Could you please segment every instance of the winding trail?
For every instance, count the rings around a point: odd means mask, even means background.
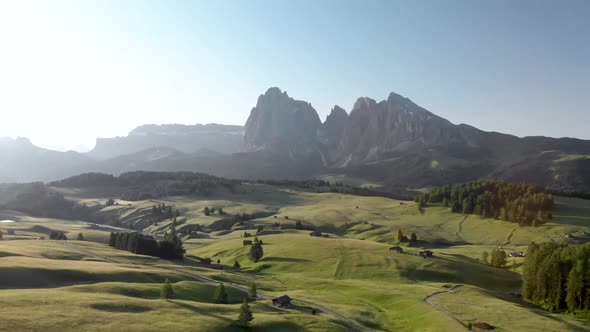
[[[338,314],[328,309],[321,307],[309,302],[298,300],[295,301],[314,308],[318,311],[329,315],[341,321],[345,325],[352,330],[360,332],[369,332],[345,317]],[[67,240],[63,242],[64,246],[73,251],[103,260],[109,263],[119,263],[141,265],[133,262],[122,262],[111,259],[105,256],[101,256],[86,252],[76,247],[69,244]],[[173,271],[192,279],[204,283],[214,285],[220,284],[219,281],[180,270],[173,270]],[[242,286],[226,282],[227,285],[245,294],[249,294],[249,289]],[[272,300],[274,297],[258,293],[257,294],[257,299],[266,300]],[[170,269],[154,266],[150,266],[153,268],[157,268],[169,272]],[[181,264],[175,263],[174,264],[182,266]]]
[[[456,231],[456,235],[461,241],[466,242],[462,236],[460,234],[462,231],[462,226],[463,224],[466,220],[468,216],[469,215],[465,214],[463,220],[459,223],[458,228],[459,228],[457,232]]]
[[[508,236],[505,243],[502,244],[502,246],[505,246],[511,243],[511,239],[518,227],[514,227]]]
[[[431,300],[440,295],[453,293],[457,291],[463,287],[463,285],[457,285],[446,291],[441,291],[433,293],[425,297],[424,301],[441,312],[454,320],[466,328],[469,329],[468,324],[464,322],[450,312],[438,305],[432,302],[433,301]]]
[[[533,228],[534,231],[540,234],[544,237],[546,238],[553,243],[556,243],[556,241],[545,233],[545,232],[539,230],[535,228]]]

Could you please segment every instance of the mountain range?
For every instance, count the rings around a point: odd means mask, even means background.
[[[590,141],[571,138],[520,137],[494,132],[486,132],[465,124],[456,125],[421,107],[405,97],[392,93],[383,102],[364,97],[358,98],[350,112],[336,105],[323,123],[310,103],[294,99],[278,88],[271,88],[259,97],[244,126],[210,124],[204,125],[145,125],[132,130],[126,137],[98,138],[94,149],[87,153],[59,152],[38,148],[26,139],[0,139],[0,152],[5,162],[0,164],[0,182],[49,181],[84,172],[103,172],[115,174],[136,170],[179,171],[198,171],[231,178],[258,179],[278,178],[285,179],[314,177],[326,173],[354,176],[400,188],[418,188],[490,177],[505,180],[530,182],[565,191],[590,191]]]

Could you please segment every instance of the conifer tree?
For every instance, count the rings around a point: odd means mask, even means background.
[[[250,292],[249,297],[251,300],[256,300],[258,298],[257,293],[257,288],[256,283],[252,283],[250,288]]]
[[[220,304],[227,304],[228,302],[228,298],[227,294],[225,290],[225,287],[223,283],[220,283],[216,290],[215,294],[214,295],[214,302]]]
[[[240,308],[240,313],[238,319],[239,322],[241,326],[246,327],[247,327],[254,317],[249,305],[248,302],[247,298],[245,296],[243,303]]]
[[[160,293],[160,298],[163,299],[169,299],[174,298],[174,292],[171,284],[168,278],[166,278],[164,285],[162,285]]]
[[[485,250],[482,254],[482,260],[486,263],[488,263],[489,253],[486,251]]]
[[[263,256],[263,250],[262,245],[261,243],[257,241],[252,244],[250,248],[249,256],[250,260],[254,262],[258,262]]]

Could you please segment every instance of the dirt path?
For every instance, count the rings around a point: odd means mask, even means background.
[[[511,239],[518,227],[514,227],[511,231],[506,240],[506,242],[501,245],[504,246],[505,246],[511,243]]]
[[[546,232],[541,231],[537,229],[533,228],[534,231],[540,234],[544,237],[546,238],[553,243],[556,243],[556,241],[545,233]]]
[[[433,307],[440,311],[454,320],[466,328],[469,328],[467,324],[454,315],[450,312],[438,305],[432,302],[433,301],[431,300],[440,295],[445,294],[453,293],[457,291],[463,287],[463,285],[457,285],[448,290],[436,292],[428,296],[424,299],[424,301]]]
[[[305,301],[293,299],[300,303],[314,308],[318,311],[332,316],[339,320],[349,328],[355,331],[364,332],[368,331],[364,329],[343,316],[327,309]],[[76,247],[69,244],[67,240],[63,242],[65,247],[76,252],[97,258],[109,263],[119,263],[140,265],[132,262],[117,262],[117,261],[104,256],[100,256],[86,252]],[[205,277],[179,270],[173,270],[176,272],[194,280],[208,284],[217,285],[221,282]],[[226,283],[229,286],[245,294],[249,294],[249,289],[239,285]],[[258,293],[257,295],[257,299],[266,300],[272,300],[274,297]],[[154,268],[158,268],[166,271],[170,271],[168,269],[152,266]]]
[[[466,242],[462,236],[460,234],[462,231],[462,226],[463,224],[466,220],[468,216],[469,215],[465,214],[463,220],[459,223],[458,228],[458,232],[457,230],[456,235],[462,242]]]

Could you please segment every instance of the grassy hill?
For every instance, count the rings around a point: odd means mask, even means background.
[[[122,326],[129,330],[191,330],[232,331],[242,293],[232,285],[247,287],[256,281],[260,293],[269,296],[288,295],[294,299],[295,309],[281,310],[273,308],[268,300],[260,300],[253,304],[255,331],[348,331],[342,320],[328,313],[310,315],[311,307],[326,308],[366,330],[383,331],[460,331],[465,329],[441,309],[446,310],[463,322],[485,321],[503,330],[531,330],[537,321],[546,330],[588,330],[586,322],[564,315],[551,315],[509,294],[519,293],[522,258],[511,258],[506,269],[491,268],[481,260],[481,252],[500,246],[507,251],[524,250],[531,241],[584,242],[590,240],[590,201],[572,198],[557,198],[552,221],[537,228],[521,227],[513,223],[452,213],[441,206],[429,206],[422,214],[414,202],[332,193],[319,193],[259,184],[244,184],[235,192],[213,192],[205,196],[164,197],[156,200],[132,201],[117,200],[118,206],[103,207],[109,195],[93,197],[72,188],[60,188],[69,198],[97,208],[108,224],[100,225],[80,221],[33,217],[9,211],[0,211],[0,215],[17,222],[0,224],[3,237],[0,246],[0,303],[5,308],[0,315],[4,328],[12,330],[112,330]],[[162,203],[180,210],[176,228],[180,233],[186,227],[200,226],[200,232],[182,236],[187,253],[182,264],[114,249],[105,244],[111,231],[129,231],[129,227],[159,237],[171,229],[172,220],[162,220],[156,226],[148,219],[153,205]],[[256,264],[247,259],[249,247],[242,244],[244,231],[255,233],[260,224],[265,229],[258,237],[263,241],[264,257]],[[415,231],[420,241],[417,248],[402,242],[403,254],[391,253],[388,248],[396,244],[399,228],[407,235]],[[213,283],[221,280],[229,286],[230,305],[212,304]],[[173,280],[176,299],[168,301],[158,299],[159,288],[165,277]],[[202,256],[219,260],[224,270],[213,269],[200,263]],[[297,221],[307,228],[329,233],[329,238],[312,237],[309,230],[295,230]],[[69,242],[47,240],[52,230],[66,232]],[[203,207],[223,208],[225,214],[204,215]],[[241,224],[235,224],[234,214],[245,214],[255,217]],[[416,255],[423,248],[434,250],[434,258],[425,259]],[[436,292],[445,292],[432,299],[433,306],[424,299]],[[188,275],[207,278],[208,282],[199,282]],[[82,232],[86,241],[71,241]],[[446,292],[456,285],[465,285],[455,292]],[[232,268],[236,260],[242,265],[240,271]]]

